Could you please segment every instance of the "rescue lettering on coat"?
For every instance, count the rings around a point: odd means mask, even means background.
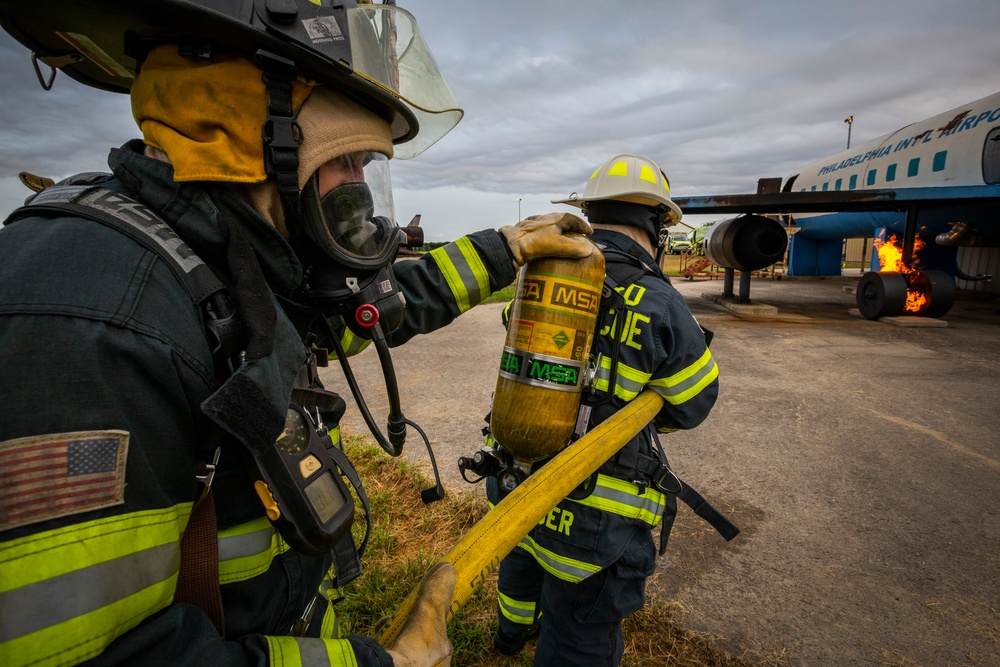
[[[646,288],[636,284],[632,284],[625,288],[618,287],[616,291],[622,292],[627,306],[638,306],[645,294]]]
[[[554,508],[538,522],[538,526],[543,526],[552,530],[570,536],[570,529],[574,519],[574,515],[567,510],[557,507]]]
[[[641,337],[643,329],[640,328],[640,324],[647,324],[651,321],[648,316],[629,310],[626,314],[624,325],[621,329],[619,337],[619,341],[637,350],[642,350],[642,344],[637,340]],[[619,319],[617,315],[611,325],[607,325],[599,332],[601,336],[618,335],[618,325]]]
[[[599,305],[599,297],[597,293],[589,290],[585,290],[570,284],[555,282],[553,286],[553,291],[551,300],[554,305],[565,306],[589,312],[596,312]]]

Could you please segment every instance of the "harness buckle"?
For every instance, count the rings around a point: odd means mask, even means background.
[[[683,484],[674,472],[665,465],[661,465],[658,471],[652,477],[649,484],[662,492],[671,495],[678,495],[682,492],[684,488]]]
[[[202,497],[210,490],[221,454],[221,446],[217,446],[214,451],[211,463],[203,461],[197,462],[195,479],[204,486]]]

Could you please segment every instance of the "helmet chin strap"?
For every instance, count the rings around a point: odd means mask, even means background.
[[[255,55],[255,62],[263,71],[262,79],[265,84],[268,95],[267,117],[262,128],[265,173],[275,179],[286,227],[293,238],[299,231],[298,149],[302,139],[302,132],[295,120],[292,102],[292,83],[296,75],[294,62],[260,49]]]
[[[656,249],[655,250],[655,259],[658,266],[662,267],[663,259],[665,255],[669,236],[669,227],[667,223],[669,219],[670,213],[669,208],[664,205],[659,205],[657,209],[661,216]]]

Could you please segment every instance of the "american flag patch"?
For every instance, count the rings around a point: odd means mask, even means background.
[[[27,437],[0,442],[0,523],[0,531],[8,529],[123,503],[125,465],[129,438],[128,432],[117,430],[76,432]]]

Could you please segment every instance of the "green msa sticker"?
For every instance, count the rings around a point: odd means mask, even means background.
[[[567,391],[577,391],[581,376],[582,364],[569,360],[528,353],[511,348],[505,347],[501,358],[500,375],[508,379],[527,384]]]

